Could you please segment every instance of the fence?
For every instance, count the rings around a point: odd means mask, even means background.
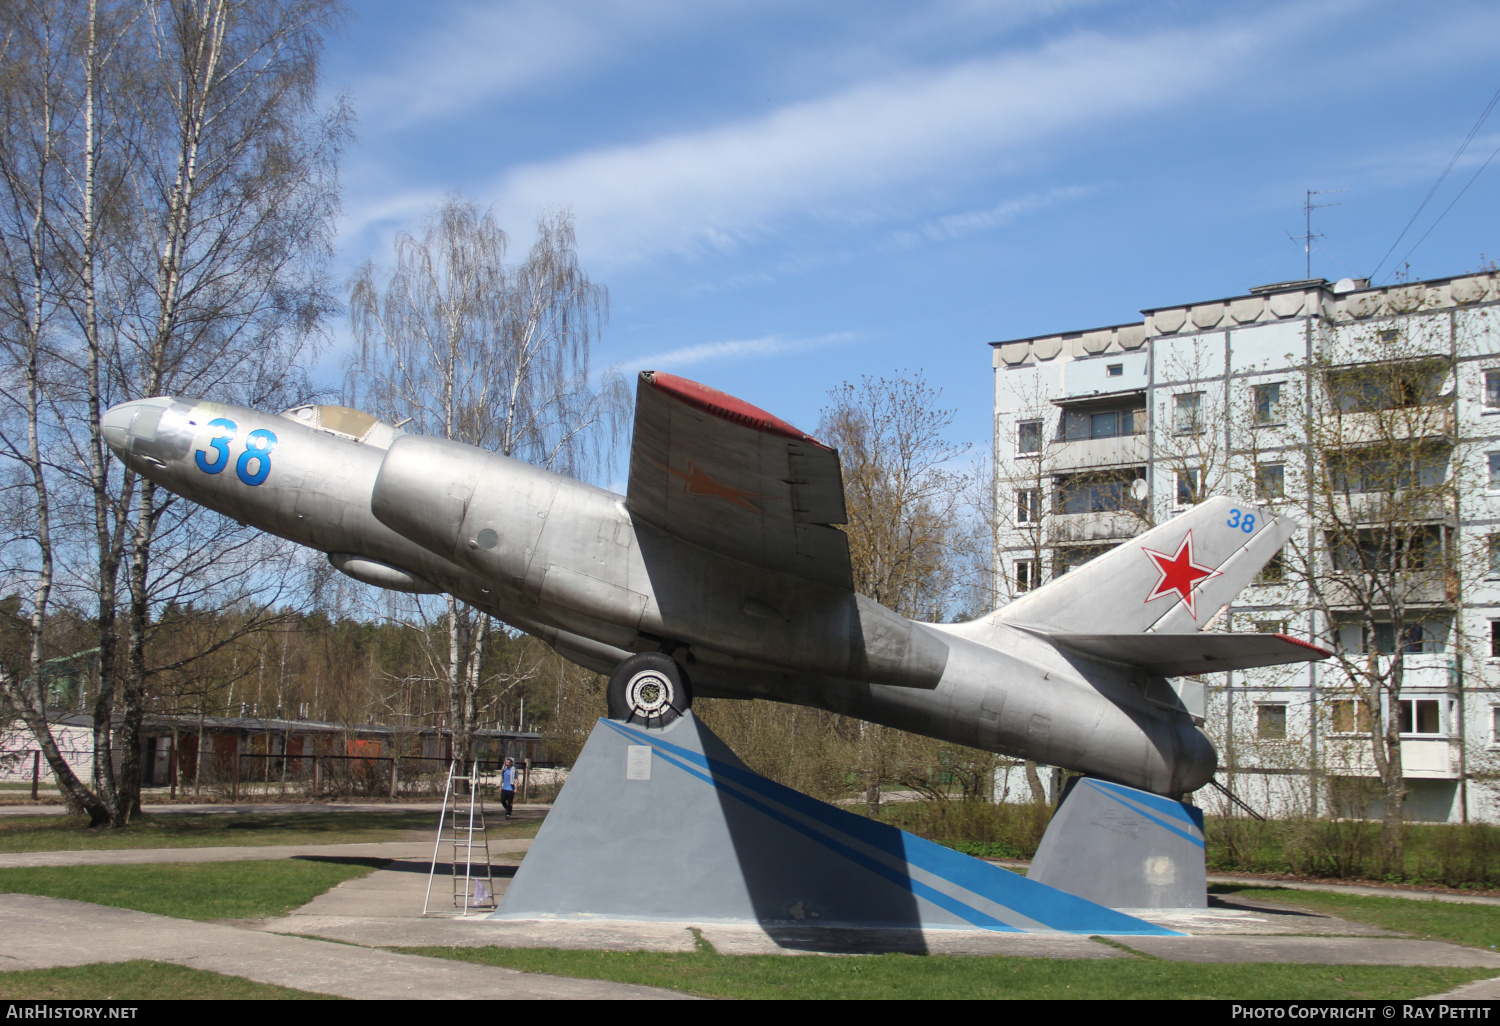
[[[185,767],[180,779],[176,759],[171,764],[168,781],[172,797],[190,792],[228,795],[233,801],[243,796],[281,796],[383,798],[420,797],[442,798],[449,761],[438,757],[313,754],[296,755],[208,752],[197,766],[196,780],[190,767]],[[477,774],[493,778],[485,786],[497,788],[502,760],[479,761]],[[524,796],[530,791],[530,761],[518,766],[522,779],[518,791]]]
[[[187,753],[174,753],[169,760],[166,783],[172,796],[204,793],[232,798],[272,796],[387,798],[416,797],[442,798],[449,760],[437,757],[316,754],[301,755],[234,753],[206,750],[200,760]],[[39,750],[26,750],[7,757],[7,777],[19,783],[29,780],[31,800],[39,800],[42,785],[53,786],[51,771]],[[479,760],[477,774],[485,780],[485,790],[498,790],[503,759]],[[528,759],[518,759],[519,793],[524,801],[532,792],[532,770],[537,767]],[[557,784],[551,779],[558,771],[549,769],[540,789],[548,794]]]

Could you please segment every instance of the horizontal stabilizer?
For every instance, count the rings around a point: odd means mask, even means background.
[[[1178,634],[1077,634],[1034,631],[1058,646],[1099,658],[1140,667],[1155,675],[1167,677],[1182,676],[1320,660],[1332,654],[1319,647],[1287,635],[1263,633],[1226,634],[1212,633]]]

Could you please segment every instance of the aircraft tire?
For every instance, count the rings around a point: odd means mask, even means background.
[[[691,684],[685,670],[670,657],[660,653],[645,653],[635,655],[621,663],[611,675],[607,694],[609,718],[649,728],[663,728],[677,719],[690,708],[692,700]]]

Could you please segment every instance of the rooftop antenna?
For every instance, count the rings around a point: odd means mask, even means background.
[[[1337,190],[1307,190],[1304,203],[1305,231],[1303,236],[1288,236],[1294,241],[1303,241],[1306,259],[1305,280],[1311,280],[1311,240],[1324,237],[1322,233],[1313,233],[1311,225],[1312,210],[1342,205],[1338,203],[1323,203],[1315,204],[1311,201],[1313,196],[1346,192],[1347,190],[1339,189]]]

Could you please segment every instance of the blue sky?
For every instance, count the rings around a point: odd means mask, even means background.
[[[1253,284],[1303,277],[1303,190],[1343,190],[1315,215],[1314,276],[1366,276],[1374,270],[1500,85],[1500,4],[1339,0],[1123,3],[1094,0],[1031,2],[553,0],[352,2],[355,18],[328,44],[326,88],[350,93],[359,117],[358,140],[347,154],[339,265],[345,275],[364,260],[388,261],[392,238],[453,189],[493,209],[523,255],[539,211],[567,205],[575,214],[583,266],[610,290],[612,314],[594,358],[602,364],[670,370],[736,394],[812,431],[829,390],[847,379],[921,369],[956,411],[954,438],[989,445],[992,340],[1132,321],[1142,307],[1242,293]],[[1455,275],[1499,255],[1500,158],[1484,170],[1409,259],[1415,277]],[[1500,144],[1500,111],[1484,124],[1425,213],[1376,278],[1381,281]]]

